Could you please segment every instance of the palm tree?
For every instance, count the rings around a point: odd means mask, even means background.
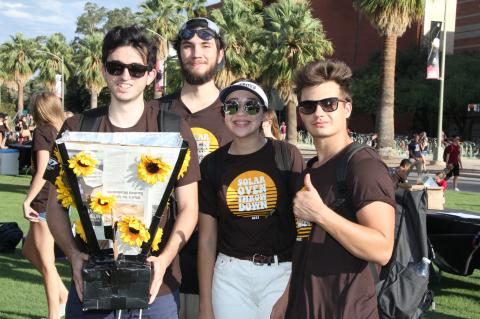
[[[402,36],[410,24],[423,16],[425,5],[425,0],[353,0],[354,7],[365,15],[383,38],[383,67],[381,81],[382,92],[381,96],[380,105],[377,109],[376,124],[376,131],[379,136],[379,141],[378,145],[380,156],[385,157],[390,156],[394,146],[394,99],[395,73],[397,42],[398,37]]]
[[[73,51],[70,46],[66,43],[65,37],[60,33],[56,33],[47,39],[45,45],[41,47],[41,50],[53,54],[49,55],[46,53],[38,52],[38,60],[37,67],[40,71],[39,78],[45,85],[48,90],[54,91],[56,82],[55,75],[61,73],[62,69],[61,60],[60,60],[54,56],[63,57],[65,65],[63,69],[65,82],[69,77],[70,73],[67,67],[68,62],[71,58]]]
[[[208,13],[205,6],[206,0],[179,0],[176,2],[179,2],[181,7],[185,10],[189,19],[195,17],[203,17],[207,15]]]
[[[102,89],[106,84],[102,74],[102,59],[101,61],[102,52],[103,34],[99,33],[95,33],[88,35],[78,43],[78,47],[76,67],[76,75],[78,76],[79,80],[89,91],[91,95],[90,106],[92,108],[96,108],[98,97]]]
[[[266,54],[264,65],[264,79],[267,85],[276,88],[287,106],[287,141],[295,144],[297,140],[297,128],[296,107],[297,101],[292,89],[292,77],[295,69],[317,59],[323,59],[325,55],[329,55],[333,53],[332,43],[326,39],[321,21],[313,17],[307,0],[280,0],[264,9],[264,32],[261,41],[266,47],[272,50]]]
[[[261,65],[265,51],[265,47],[258,41],[253,41],[260,36],[260,31],[263,26],[263,20],[261,15],[254,13],[253,6],[241,1],[233,0],[225,0],[221,9],[216,9],[211,12],[212,20],[216,22],[222,31],[222,36],[226,45],[225,56],[225,66],[216,77],[216,83],[218,87],[222,88],[228,85],[237,78],[246,78],[257,79],[261,73]]]
[[[163,64],[168,57],[169,47],[168,43],[169,39],[173,39],[176,35],[182,22],[186,19],[181,13],[182,8],[180,2],[173,0],[147,0],[140,5],[140,10],[138,14],[141,22],[147,29],[156,35],[155,37],[158,49],[157,52],[157,67],[163,68]]]
[[[18,33],[14,36],[11,36],[11,40],[3,43],[0,49],[0,55],[4,65],[4,69],[6,73],[11,75],[17,86],[18,91],[17,96],[18,101],[17,104],[17,112],[23,111],[24,105],[24,87],[26,83],[32,75],[35,69],[35,49],[37,45],[33,39],[25,38],[22,33]]]

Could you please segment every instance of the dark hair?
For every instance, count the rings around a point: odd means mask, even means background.
[[[117,26],[110,30],[104,37],[102,49],[102,62],[105,66],[109,54],[119,47],[126,46],[131,46],[137,50],[144,58],[146,60],[149,71],[155,67],[156,61],[157,46],[146,36],[143,28],[137,25],[132,25],[127,27]]]
[[[412,165],[411,164],[411,163],[409,159],[402,159],[400,163],[400,167],[404,167]]]
[[[295,92],[299,101],[301,100],[301,93],[304,88],[322,84],[328,81],[332,81],[338,84],[345,97],[346,101],[352,102],[352,96],[350,88],[352,72],[349,66],[347,66],[344,62],[331,59],[327,60],[317,60],[309,63],[295,72],[294,78]]]

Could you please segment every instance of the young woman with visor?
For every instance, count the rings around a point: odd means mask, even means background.
[[[291,255],[295,237],[295,222],[292,212],[292,192],[297,178],[302,171],[304,162],[298,149],[292,145],[264,137],[261,131],[261,126],[269,103],[263,88],[251,81],[243,80],[234,83],[220,92],[226,126],[232,133],[233,141],[218,149],[205,157],[201,164],[202,179],[199,188],[200,211],[199,224],[199,250],[200,318],[232,319],[241,318],[270,318],[272,307],[284,292],[288,282],[291,270]],[[289,168],[284,172],[279,169],[275,154],[276,150],[283,150],[283,156],[288,157]]]

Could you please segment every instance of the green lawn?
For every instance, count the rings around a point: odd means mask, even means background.
[[[0,254],[0,318],[5,319],[35,318],[46,317],[47,313],[46,302],[41,277],[22,256],[19,246],[14,254]],[[480,318],[480,271],[476,270],[473,275],[466,277],[458,276],[442,273],[440,282],[431,282],[435,294],[436,310],[428,313],[426,319],[468,319]],[[27,191],[30,178],[23,176],[10,177],[0,175],[0,221],[17,221],[25,234],[28,230],[28,224],[22,217],[21,204]],[[468,193],[447,191],[446,198],[446,207],[480,212],[480,193]],[[59,262],[57,266],[66,283],[69,284],[69,268],[67,262]]]

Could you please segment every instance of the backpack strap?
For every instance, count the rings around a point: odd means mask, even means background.
[[[160,110],[157,118],[158,126],[160,132],[180,132],[180,116],[174,112],[170,111],[171,106],[180,96],[180,91],[164,96],[157,100],[159,105]]]
[[[340,160],[337,166],[336,173],[336,184],[337,188],[336,195],[336,199],[333,205],[336,208],[341,208],[347,203],[346,194],[347,191],[346,180],[348,169],[348,165],[351,158],[359,151],[366,148],[373,149],[369,146],[355,142],[354,142],[347,146],[347,150]],[[354,220],[356,219],[354,214],[352,211]]]
[[[281,171],[286,171],[290,172],[291,168],[293,164],[293,158],[292,158],[290,153],[289,148],[286,142],[276,141],[278,140],[272,140],[272,144],[274,149],[274,153],[275,161],[277,168]]]
[[[88,132],[94,132],[98,131],[102,118],[102,117],[107,115],[108,113],[108,107],[97,107],[99,108],[90,109],[86,111],[85,111],[81,114],[80,123],[80,127],[79,131]]]
[[[221,185],[221,177],[222,167],[227,150],[230,148],[231,142],[220,148],[218,150],[213,152],[209,154],[209,157],[207,162],[207,174],[211,179],[212,185],[214,190],[217,192]]]

